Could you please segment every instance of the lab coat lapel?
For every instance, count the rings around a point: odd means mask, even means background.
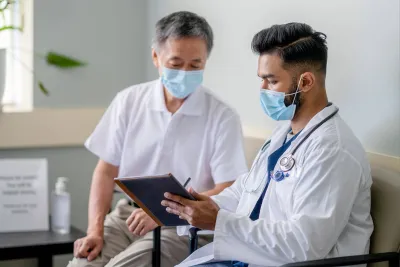
[[[274,133],[271,138],[271,142],[268,148],[268,156],[272,154],[274,152],[281,147],[287,135],[291,128],[290,121],[289,123],[285,123],[281,126],[277,128],[277,129]]]
[[[338,108],[332,104],[321,111],[314,116],[309,122],[296,139],[291,146],[295,146],[299,142],[319,123],[334,112]],[[271,142],[268,148],[267,153],[268,151],[268,156],[274,152],[281,147],[287,135],[291,128],[290,122],[287,122],[278,127],[271,137]]]

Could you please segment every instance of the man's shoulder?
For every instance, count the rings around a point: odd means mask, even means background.
[[[351,129],[344,121],[340,116],[337,116],[332,119],[325,122],[313,133],[314,137],[309,140],[319,147],[316,148],[325,148],[329,147],[337,149],[351,150],[356,149],[362,149],[362,145]]]
[[[320,129],[316,131],[318,136],[317,138],[311,138],[313,143],[310,147],[315,150],[324,151],[336,151],[331,155],[335,155],[341,158],[350,157],[361,166],[365,169],[369,169],[369,165],[365,150],[362,144],[349,126],[340,116],[336,116],[335,118],[322,125]]]
[[[359,168],[362,178],[361,185],[366,188],[371,186],[372,181],[370,164],[364,147],[351,128],[339,115],[332,120],[332,125],[327,132],[327,135],[322,137],[320,141],[322,145],[337,153],[331,153],[335,158],[337,164],[340,164],[340,168],[350,169],[353,168]]]
[[[117,102],[121,103],[130,104],[131,104],[137,100],[135,99],[142,99],[148,97],[152,90],[157,84],[158,80],[155,80],[147,82],[133,85],[132,85],[123,89],[117,93],[115,97]]]

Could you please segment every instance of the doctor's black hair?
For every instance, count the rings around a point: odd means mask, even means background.
[[[297,23],[294,22],[280,25],[274,25],[257,33],[253,38],[251,46],[253,51],[259,55],[277,53],[283,61],[283,66],[285,69],[293,67],[300,66],[305,71],[311,67],[315,70],[326,74],[328,51],[326,40],[326,35],[323,33],[314,31],[311,26],[304,23]]]

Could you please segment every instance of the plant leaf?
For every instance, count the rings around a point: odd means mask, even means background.
[[[39,80],[38,85],[42,93],[47,96],[49,95],[49,92],[45,87],[41,81],[40,82]]]
[[[0,32],[4,30],[17,30],[22,31],[22,28],[21,27],[11,26],[4,26],[0,28]]]
[[[60,54],[53,52],[48,52],[45,57],[47,63],[56,67],[63,69],[73,68],[85,66],[87,64],[71,57]]]

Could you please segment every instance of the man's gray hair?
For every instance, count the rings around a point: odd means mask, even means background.
[[[176,12],[162,18],[156,24],[155,38],[153,40],[153,48],[157,51],[165,42],[168,38],[172,38],[179,39],[187,37],[195,37],[202,38],[206,42],[208,54],[209,55],[213,47],[213,32],[210,26],[207,21],[203,18],[194,13],[185,11],[179,11],[181,12]]]

